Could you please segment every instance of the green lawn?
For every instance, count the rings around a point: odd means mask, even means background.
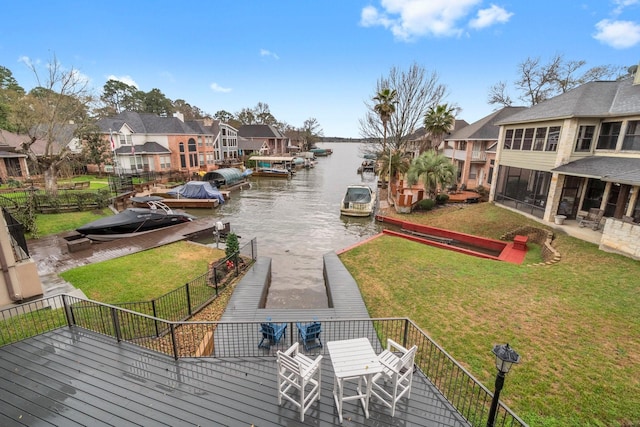
[[[148,301],[184,285],[189,281],[207,272],[209,262],[225,257],[225,251],[184,241],[171,244],[110,260],[84,266],[63,272],[60,276],[82,291],[91,299],[107,303],[112,303]]]
[[[597,246],[563,235],[558,235],[554,245],[562,255],[561,263],[545,266],[514,265],[467,256],[389,236],[378,238],[344,253],[340,257],[360,286],[363,297],[372,317],[408,316],[484,384],[492,389],[495,376],[493,345],[507,342],[520,353],[522,360],[508,375],[501,397],[516,413],[532,426],[639,426],[640,420],[640,263],[628,258],[599,251]],[[425,214],[403,215],[402,219],[494,238],[523,225],[540,225],[516,213],[484,203],[459,209],[443,209]]]

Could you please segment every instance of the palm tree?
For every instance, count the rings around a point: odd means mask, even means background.
[[[383,125],[383,144],[382,153],[385,154],[386,145],[387,129],[388,123],[395,111],[395,106],[397,103],[397,91],[394,89],[384,88],[376,94],[376,96],[372,99],[377,102],[374,106],[374,110],[379,116]]]
[[[453,130],[455,125],[455,108],[451,107],[447,104],[442,104],[435,107],[430,107],[424,117],[424,126],[426,130],[437,142],[430,147],[435,150],[442,141],[442,137]]]
[[[407,173],[410,167],[411,162],[408,156],[404,153],[397,149],[393,151],[389,150],[389,153],[384,153],[381,159],[382,163],[381,167],[382,171],[389,171],[389,181],[395,180],[396,174],[402,174]]]
[[[411,186],[421,179],[425,189],[432,199],[435,197],[438,187],[442,188],[446,187],[455,182],[457,174],[456,168],[447,157],[434,151],[430,150],[423,153],[412,161],[408,171],[407,178]]]

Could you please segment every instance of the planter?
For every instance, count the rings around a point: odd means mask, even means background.
[[[564,215],[555,215],[555,224],[560,225],[562,225],[567,217]]]

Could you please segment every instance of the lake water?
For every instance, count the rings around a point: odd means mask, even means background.
[[[340,216],[340,202],[349,184],[367,184],[377,191],[376,177],[370,173],[361,175],[356,172],[363,160],[360,143],[318,143],[318,148],[332,148],[333,154],[326,157],[318,157],[316,167],[309,169],[300,169],[291,179],[256,177],[251,177],[251,189],[231,192],[231,199],[222,206],[212,211],[189,211],[198,216],[211,215],[215,218],[230,222],[232,231],[239,235],[241,246],[253,238],[257,239],[259,256],[270,257],[272,261],[272,281],[266,304],[266,308],[327,308],[328,304],[322,271],[322,258],[324,254],[348,247],[378,233],[384,227],[372,217],[362,218]]]

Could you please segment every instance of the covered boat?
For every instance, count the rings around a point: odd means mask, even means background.
[[[166,193],[170,196],[175,198],[198,199],[214,199],[218,200],[220,204],[224,204],[224,197],[217,188],[213,187],[209,181],[190,181],[182,185],[170,190]]]
[[[376,194],[368,185],[349,185],[342,200],[340,209],[342,215],[351,216],[368,216],[372,214],[375,208],[376,198]]]
[[[128,208],[121,212],[113,216],[102,218],[84,225],[76,229],[76,231],[92,240],[111,240],[119,238],[128,237],[142,233],[179,224],[193,220],[195,217],[189,214],[181,212],[175,212],[161,202],[159,197],[147,196],[149,197],[135,197],[131,199],[136,203],[146,203],[148,207]]]
[[[215,187],[219,189],[221,188],[233,186],[240,183],[246,181],[246,176],[241,169],[237,168],[223,168],[208,172],[202,177],[202,181],[207,181]]]

